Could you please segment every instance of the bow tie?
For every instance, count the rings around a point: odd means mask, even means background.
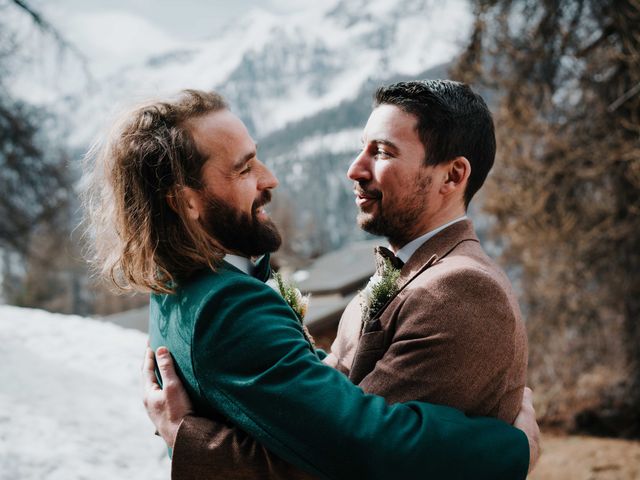
[[[261,260],[254,267],[252,272],[252,276],[264,282],[265,282],[271,277],[270,258],[270,254],[265,254]]]
[[[374,249],[376,260],[376,271],[378,274],[382,274],[384,268],[384,264],[385,260],[389,260],[392,266],[397,269],[401,269],[404,265],[403,261],[387,248],[382,246],[379,246]]]

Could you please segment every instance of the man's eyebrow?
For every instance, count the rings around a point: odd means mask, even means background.
[[[252,159],[256,157],[257,153],[257,146],[256,144],[256,148],[242,157],[242,158],[235,163],[233,167],[233,170],[237,171],[243,169],[246,164]]]
[[[381,144],[389,147],[399,152],[399,148],[396,144],[389,140],[383,139],[374,139],[369,143],[372,143]]]

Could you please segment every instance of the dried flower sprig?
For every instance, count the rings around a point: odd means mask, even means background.
[[[299,289],[292,284],[285,281],[280,273],[274,271],[273,276],[276,289],[287,303],[292,309],[302,324],[308,308],[310,295],[302,295]]]
[[[381,273],[376,272],[371,278],[366,287],[360,292],[362,315],[363,322],[367,322],[373,319],[381,308],[398,292],[398,280],[400,276],[400,269],[394,268],[389,259],[384,259],[382,271]]]

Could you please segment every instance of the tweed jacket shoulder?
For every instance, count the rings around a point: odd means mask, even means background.
[[[324,361],[339,369],[366,391],[383,395],[389,402],[400,402],[410,398],[452,406],[474,415],[494,416],[512,424],[520,408],[526,379],[527,345],[525,328],[511,284],[505,274],[483,251],[470,221],[464,220],[452,225],[423,244],[401,269],[400,292],[377,314],[377,321],[369,322],[363,333],[358,296],[353,300],[344,312],[330,356]]]

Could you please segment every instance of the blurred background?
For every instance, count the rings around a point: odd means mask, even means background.
[[[359,149],[361,131],[369,114],[375,87],[395,81],[428,78],[450,78],[471,83],[489,102],[497,126],[498,150],[496,165],[469,213],[488,252],[502,264],[516,287],[530,337],[529,380],[545,439],[544,454],[533,478],[640,478],[640,247],[640,0],[335,0],[320,2],[307,0],[161,1],[0,0],[0,362],[0,478],[168,478],[168,460],[140,405],[138,375],[145,340],[146,296],[116,296],[92,278],[85,261],[78,195],[83,155],[123,109],[141,100],[186,88],[215,89],[225,96],[259,144],[259,155],[281,181],[270,210],[285,239],[274,262],[316,297],[311,323],[321,343],[331,343],[341,307],[368,277],[371,238],[358,229],[347,168]]]

